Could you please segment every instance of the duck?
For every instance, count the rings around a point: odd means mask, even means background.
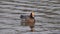
[[[33,10],[27,18],[25,16],[26,20],[25,18],[25,23],[28,25],[31,30],[29,31],[34,32],[34,28],[35,22],[34,13]],[[22,19],[24,16],[21,16]]]

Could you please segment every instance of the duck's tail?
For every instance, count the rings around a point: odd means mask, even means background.
[[[27,17],[25,15],[21,15],[20,18],[25,19]]]

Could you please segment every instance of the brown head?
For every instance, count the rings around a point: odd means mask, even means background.
[[[34,12],[32,11],[30,15],[30,18],[34,18]]]

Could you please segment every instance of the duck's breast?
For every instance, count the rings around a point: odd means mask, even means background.
[[[35,20],[31,18],[27,18],[26,21],[27,25],[32,26],[35,24],[34,21]]]

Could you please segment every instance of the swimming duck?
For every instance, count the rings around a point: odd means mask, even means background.
[[[34,12],[32,11],[29,16],[29,18],[28,16],[25,20],[25,22],[30,28],[32,33],[34,30],[34,25],[35,23]],[[21,17],[23,17],[22,15]]]

